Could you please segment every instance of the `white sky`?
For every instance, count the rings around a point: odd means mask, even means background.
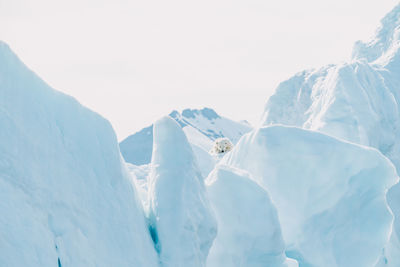
[[[200,1],[180,0],[71,0],[67,1],[45,0],[0,0],[0,39],[8,43],[21,59],[40,76],[53,87],[77,98],[81,103],[98,112],[111,121],[120,139],[150,124],[156,119],[174,109],[212,107],[220,114],[237,120],[246,119],[254,124],[260,117],[264,104],[279,83],[299,71],[345,60],[349,58],[353,44],[357,39],[366,39],[375,31],[381,18],[397,4],[399,0],[334,0],[306,0],[300,1],[290,0],[265,1],[257,0],[204,0]]]

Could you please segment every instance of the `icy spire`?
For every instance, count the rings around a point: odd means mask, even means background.
[[[207,198],[203,179],[199,171],[190,145],[184,133],[177,123],[171,117],[165,117],[154,123],[154,137],[152,167],[149,183],[150,220],[153,236],[162,266],[180,267],[191,266],[205,266],[205,262],[217,230],[216,223]]]

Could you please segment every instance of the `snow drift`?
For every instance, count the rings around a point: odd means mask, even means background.
[[[374,149],[351,144],[322,134],[291,127],[272,126],[258,129],[244,136],[233,150],[221,161],[229,165],[249,171],[257,182],[267,190],[277,209],[284,239],[287,245],[287,255],[298,260],[301,266],[375,266],[390,235],[393,217],[387,204],[385,196],[388,189],[397,182],[398,178],[392,163]]]
[[[147,266],[158,266],[157,259],[144,217],[142,209],[120,155],[116,138],[111,125],[103,118],[80,105],[76,100],[52,89],[25,66],[13,53],[6,44],[0,42],[0,218],[0,266]]]
[[[176,121],[169,117],[164,117],[156,122],[154,126],[154,139],[151,168],[149,180],[149,191],[150,221],[152,226],[153,238],[160,256],[161,266],[179,267],[194,266],[205,266],[207,256],[217,231],[217,225],[207,197],[204,182],[198,167],[191,147],[184,133]]]

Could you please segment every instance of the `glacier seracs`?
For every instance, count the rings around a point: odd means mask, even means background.
[[[393,217],[386,201],[386,191],[397,182],[398,178],[393,164],[377,150],[341,141],[323,134],[294,127],[278,126],[271,126],[257,129],[242,138],[232,152],[222,159],[222,163],[248,171],[252,176],[269,194],[278,211],[283,237],[287,247],[286,251],[287,255],[299,261],[300,266],[374,266],[380,257],[391,232]]]
[[[398,171],[400,171],[400,105],[400,90],[400,38],[400,4],[381,20],[381,25],[372,39],[365,43],[360,41],[355,44],[352,59],[348,62],[334,65],[330,65],[317,69],[304,71],[281,83],[266,104],[262,122],[262,125],[282,124],[295,126],[318,131],[346,140],[356,143],[377,148],[394,163]]]
[[[163,117],[154,124],[153,131],[154,138],[151,168],[148,184],[149,191],[148,195],[149,201],[149,218],[156,247],[159,254],[161,266],[170,267],[205,266],[208,253],[217,232],[217,224],[207,196],[204,180],[198,168],[194,154],[185,134],[177,122],[170,117]]]
[[[210,109],[177,111],[121,142],[120,148],[127,161],[141,166],[126,164],[121,157],[113,128],[104,118],[80,105],[76,100],[52,89],[19,61],[6,44],[0,43],[0,266],[123,266],[154,267],[159,265],[172,267],[297,266],[295,258],[302,267],[336,267],[357,266],[400,267],[400,187],[395,167],[400,168],[400,4],[383,19],[374,37],[366,42],[357,42],[354,47],[352,60],[301,72],[281,84],[266,105],[261,127],[242,137],[251,127],[220,116]],[[214,159],[208,152],[217,137],[228,137],[235,143],[241,138],[234,150]],[[211,172],[206,187],[203,178]]]
[[[319,69],[304,71],[281,83],[274,94],[269,99],[265,107],[262,124],[266,125],[283,124],[319,131],[348,141],[376,148],[391,160],[399,173],[400,169],[400,29],[400,3],[381,20],[381,24],[372,38],[366,42],[358,41],[354,46],[351,60],[344,63],[326,66]],[[379,262],[378,266],[398,266],[400,262],[399,224],[400,216],[397,204],[400,199],[399,185],[395,185],[388,193],[388,202],[395,216],[395,220],[390,241],[384,249],[382,258]]]
[[[291,259],[287,259],[285,253],[286,247],[283,240],[277,213],[275,206],[271,201],[267,192],[251,178],[247,172],[228,166],[220,164],[212,171],[207,179],[207,186],[211,203],[215,211],[219,229],[215,240],[207,260],[207,267],[219,267],[223,266],[236,267],[244,266],[249,267],[297,267],[297,262]]]
[[[9,48],[5,43],[0,42],[0,212],[0,266],[105,266],[158,266],[158,260],[137,194],[119,152],[117,140],[110,123],[97,114],[83,107],[74,99],[52,89],[24,65]]]

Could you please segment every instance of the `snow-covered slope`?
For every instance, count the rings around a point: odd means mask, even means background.
[[[247,124],[240,122],[236,122],[224,117],[219,116],[214,110],[208,108],[204,108],[200,110],[185,109],[180,113],[174,110],[169,116],[175,119],[183,129],[189,141],[195,148],[195,152],[197,155],[197,149],[201,149],[207,153],[212,148],[214,140],[221,137],[227,137],[234,143],[236,143],[242,135],[250,131],[251,127]],[[153,124],[132,135],[123,140],[120,144],[121,153],[126,161],[135,165],[141,165],[150,163],[152,150],[153,138]]]
[[[372,39],[366,43],[357,42],[354,48],[352,60],[346,63],[331,65],[315,70],[304,71],[279,85],[275,93],[268,101],[263,118],[263,125],[280,124],[290,125],[323,132],[349,141],[377,148],[385,155],[391,159],[400,172],[400,53],[400,4],[381,21],[381,25]]]
[[[119,152],[117,140],[110,124],[97,114],[81,106],[76,100],[52,89],[32,72],[16,57],[6,44],[0,43],[0,266],[57,266],[61,267],[116,266],[158,266],[157,254],[154,249],[137,195]]]
[[[300,266],[322,266],[326,267],[341,266],[374,266],[380,257],[390,235],[393,217],[386,201],[386,191],[398,181],[395,169],[390,161],[375,149],[344,142],[320,133],[292,127],[271,126],[258,129],[246,135],[241,139],[232,152],[222,159],[222,163],[248,171],[254,178],[269,194],[278,211],[283,236],[287,246],[287,255],[299,261]]]
[[[167,116],[157,121],[154,126],[154,139],[152,163],[149,181],[149,190],[150,220],[152,228],[153,238],[160,256],[161,266],[172,267],[185,267],[189,266],[198,267],[205,266],[207,256],[217,231],[217,225],[207,197],[203,177],[198,169],[192,149],[184,133],[176,121]]]
[[[270,267],[297,266],[296,261],[286,259],[285,250],[285,245],[281,233],[280,225],[275,207],[272,203],[267,192],[255,182],[251,178],[248,173],[238,169],[223,165],[218,165],[209,176],[207,179],[209,196],[213,207],[215,211],[218,223],[218,233],[211,250],[207,262],[207,267],[219,267],[223,266],[236,267],[244,266],[247,267]]]

